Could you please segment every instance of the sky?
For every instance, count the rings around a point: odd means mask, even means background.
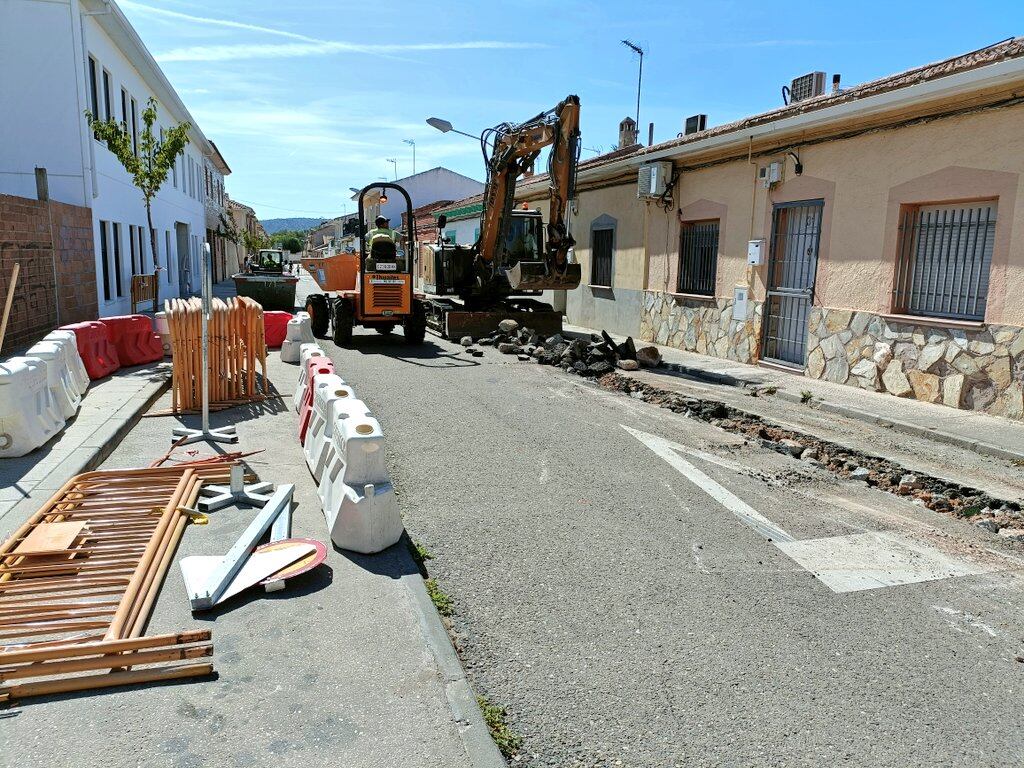
[[[485,176],[479,142],[453,133],[442,134],[424,123],[433,115],[472,135],[501,122],[519,122],[551,107],[571,92],[580,96],[583,160],[614,147],[619,120],[636,112],[638,56],[619,42],[628,38],[645,50],[640,117],[642,142],[652,121],[656,143],[675,137],[687,115],[707,113],[709,127],[780,106],[782,85],[809,71],[841,72],[844,87],[969,51],[1024,33],[1024,4],[1020,0],[901,2],[810,2],[582,0],[433,0],[217,0],[117,0],[206,136],[216,142],[232,171],[226,182],[231,196],[252,206],[261,219],[301,216],[326,218],[353,211],[349,188],[413,173],[412,147],[405,140],[415,141],[417,172],[441,165],[482,181]]]

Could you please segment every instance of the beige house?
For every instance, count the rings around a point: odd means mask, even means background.
[[[1024,154],[1024,37],[848,89],[834,89],[747,119],[595,159],[580,167],[578,204],[572,223],[585,284],[567,294],[567,320],[705,354],[774,367],[853,386],[1019,418],[1024,410]],[[540,177],[519,189],[522,202],[542,199],[546,180]]]

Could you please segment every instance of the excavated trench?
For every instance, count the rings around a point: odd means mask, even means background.
[[[1024,517],[1020,503],[996,498],[980,490],[909,470],[893,461],[864,453],[803,433],[781,427],[755,415],[744,412],[719,402],[662,390],[618,373],[608,373],[597,380],[602,387],[708,423],[756,442],[766,447],[827,469],[844,478],[863,481],[884,491],[916,500],[931,510],[966,519],[993,533],[1005,529],[1013,539],[1024,542]]]

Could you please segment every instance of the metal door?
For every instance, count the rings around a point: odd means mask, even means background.
[[[816,275],[824,200],[810,200],[774,205],[773,212],[762,355],[764,359],[789,365],[803,367],[805,363],[808,312],[813,300]]]

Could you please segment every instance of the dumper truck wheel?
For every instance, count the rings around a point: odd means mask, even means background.
[[[426,326],[426,312],[423,302],[415,299],[412,304],[412,311],[409,317],[404,321],[403,328],[406,342],[410,344],[422,344],[425,338]]]
[[[353,333],[354,317],[352,302],[347,299],[339,298],[334,303],[334,308],[332,325],[333,331],[332,339],[335,344],[342,347],[347,347],[351,346]]]
[[[327,338],[330,321],[329,305],[326,296],[319,294],[314,294],[307,297],[305,306],[305,310],[310,316],[312,333],[317,338]]]

